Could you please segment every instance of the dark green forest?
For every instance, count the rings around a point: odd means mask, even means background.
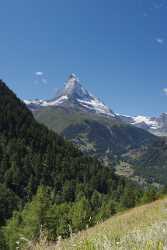
[[[62,137],[49,130],[44,126],[37,123],[30,112],[22,101],[18,99],[14,93],[7,87],[3,81],[0,81],[0,229],[0,249],[5,250],[15,250],[18,244],[25,244],[24,238],[31,240],[37,239],[41,230],[46,230],[49,240],[56,240],[58,236],[68,237],[71,232],[76,232],[94,224],[107,218],[119,211],[156,199],[160,194],[153,188],[144,191],[142,188],[124,178],[116,176],[111,168],[102,166],[100,162],[94,158],[83,155],[78,149],[69,142],[65,141]]]

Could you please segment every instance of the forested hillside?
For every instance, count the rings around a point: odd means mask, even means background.
[[[142,176],[150,182],[150,183],[155,182],[160,183],[166,185],[167,183],[167,142],[166,138],[162,138],[162,139],[154,143],[149,147],[145,150],[141,150],[140,154],[136,158],[132,163],[136,165],[135,172],[136,175]]]
[[[106,218],[120,210],[134,206],[140,202],[145,202],[156,198],[157,195],[155,189],[145,192],[137,186],[123,178],[116,176],[111,169],[103,166],[94,158],[84,156],[78,149],[58,135],[50,131],[44,126],[37,123],[23,102],[19,100],[13,92],[6,86],[4,82],[0,81],[0,187],[0,222],[1,226],[0,237],[0,249],[5,249],[14,250],[21,238],[35,239],[39,234],[41,227],[47,231],[49,239],[56,240],[59,235],[63,237],[69,236],[71,230],[75,232]]]

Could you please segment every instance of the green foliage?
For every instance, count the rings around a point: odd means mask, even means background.
[[[157,199],[158,198],[158,194],[156,188],[152,187],[149,187],[144,193],[143,197],[141,199],[141,203],[146,204],[144,203],[148,203]]]
[[[64,237],[68,237],[70,234],[70,227],[71,223],[70,216],[70,211],[71,207],[70,204],[66,203],[63,203],[59,205],[56,204],[52,205],[48,211],[47,212],[46,222],[46,226],[48,233],[49,239],[51,240],[55,240],[60,236],[64,238]]]
[[[9,218],[12,214],[13,210],[18,209],[19,204],[19,200],[17,196],[11,191],[5,187],[5,185],[0,184],[0,227],[5,221],[5,219]]]
[[[7,247],[5,239],[4,234],[2,230],[0,230],[0,249],[3,250],[7,250]]]
[[[103,202],[102,206],[99,210],[97,214],[95,216],[95,222],[97,223],[103,221],[108,218],[115,214],[117,211],[117,205],[114,201],[111,200]]]
[[[5,240],[5,241],[7,245],[8,249],[12,250],[16,249],[18,241],[20,244],[20,239],[22,236],[22,232],[20,226],[22,222],[22,218],[21,213],[17,212],[16,211],[13,215],[13,217],[8,221],[6,226],[3,229]]]
[[[74,231],[76,231],[84,229],[91,224],[91,216],[92,214],[90,206],[88,200],[84,197],[82,197],[81,200],[78,201],[74,203],[71,209],[71,217],[72,227]]]
[[[30,240],[37,238],[39,235],[41,227],[45,224],[45,222],[46,214],[48,210],[50,205],[50,201],[48,197],[49,195],[48,191],[45,187],[41,186],[40,186],[37,191],[37,192],[36,196],[34,196],[31,202],[27,203],[25,207],[22,212],[17,212],[13,215],[12,219],[9,220],[7,224],[4,228],[4,232],[6,240],[7,244],[8,242],[9,249],[15,249],[16,245],[16,242],[20,242],[22,238],[26,238]]]
[[[94,211],[98,211],[98,210],[102,205],[102,195],[98,192],[95,190],[92,195],[91,198],[91,205]]]
[[[50,206],[50,201],[48,196],[49,196],[48,192],[46,188],[42,186],[40,186],[37,191],[37,192],[36,196],[34,196],[31,202],[26,205],[22,213],[23,226],[22,233],[27,237],[31,239],[34,237],[38,237],[40,231],[41,225],[42,227],[45,223],[45,219],[47,211]]]
[[[121,206],[124,208],[130,208],[135,206],[136,202],[136,194],[134,189],[133,191],[133,186],[129,185],[124,189],[124,192],[122,196],[121,197]]]

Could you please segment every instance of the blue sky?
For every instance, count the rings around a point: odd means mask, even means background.
[[[162,112],[167,112],[167,88],[167,70],[167,0],[63,0],[18,0],[12,1],[6,0],[1,2],[0,29],[0,77],[16,92],[19,97],[27,99],[36,98],[49,98],[53,96],[57,88],[61,87],[70,73],[76,73],[86,88],[99,97],[117,113],[133,115],[141,114],[148,115],[158,115]],[[39,72],[43,72],[42,76]]]

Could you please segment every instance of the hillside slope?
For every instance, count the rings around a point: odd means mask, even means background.
[[[166,249],[167,245],[167,240],[166,236],[167,230],[167,198],[142,206],[138,207],[112,217],[112,218],[94,227],[80,233],[76,235],[72,235],[71,239],[64,241],[59,241],[57,246],[52,244],[48,247],[45,245],[46,241],[42,241],[32,248],[32,250],[40,249],[43,250],[45,249],[52,250],[111,250],[161,250]]]
[[[140,176],[146,179],[150,183],[154,182],[159,183],[166,185],[167,181],[167,141],[164,137],[159,141],[154,143],[147,148],[147,149],[134,152],[131,156],[129,154],[128,159],[128,163],[133,163],[134,167],[134,175]]]

